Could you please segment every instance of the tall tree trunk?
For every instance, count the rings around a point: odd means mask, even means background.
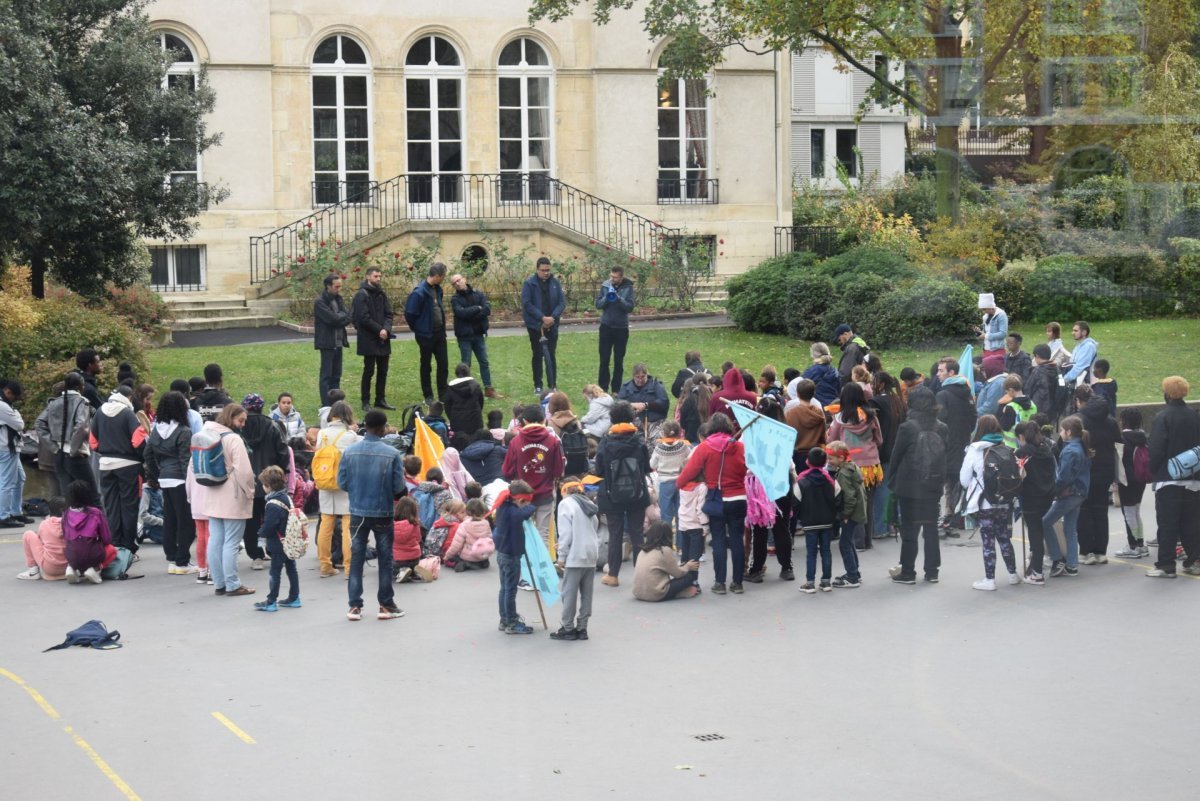
[[[1028,65],[1023,85],[1023,90],[1026,116],[1039,118],[1043,116],[1041,85],[1037,78],[1040,63],[1034,56],[1028,56],[1033,61]],[[1031,139],[1027,162],[1034,165],[1040,163],[1048,145],[1048,135],[1051,127],[1045,125],[1030,125]]]
[[[938,218],[948,218],[957,223],[960,217],[961,158],[958,151],[959,129],[958,124],[939,122],[935,127],[937,188],[936,205]]]
[[[45,295],[45,284],[46,264],[45,257],[40,254],[35,254],[31,259],[31,291],[34,298],[40,299],[44,299]]]

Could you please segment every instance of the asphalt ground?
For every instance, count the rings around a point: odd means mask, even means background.
[[[1197,621],[1200,581],[1183,575],[1173,581],[1146,579],[1149,560],[1112,560],[1124,528],[1112,509],[1110,564],[1080,568],[1080,576],[980,593],[970,585],[983,574],[979,547],[944,545],[940,585],[893,586],[885,572],[899,554],[892,539],[862,554],[863,588],[805,595],[771,563],[766,581],[739,596],[710,594],[711,564],[702,565],[703,596],[653,605],[631,598],[632,567],[625,564],[619,589],[596,585],[590,642],[551,642],[541,625],[533,593],[518,593],[519,610],[538,631],[529,637],[497,632],[497,571],[446,573],[437,582],[396,587],[404,619],[376,621],[371,573],[364,621],[347,622],[345,580],[317,578],[315,554],[300,561],[302,608],[262,614],[251,607],[266,591],[267,576],[243,564],[242,577],[259,592],[250,598],[223,599],[189,576],[166,575],[163,558],[147,545],[134,569],[146,578],[97,586],[13,579],[24,564],[17,531],[0,534],[0,604],[6,613],[0,645],[0,776],[8,799],[211,799],[216,797],[493,799],[804,798],[967,799],[1195,798]],[[122,632],[123,649],[41,652],[93,617]],[[1154,536],[1149,492],[1145,517]]]

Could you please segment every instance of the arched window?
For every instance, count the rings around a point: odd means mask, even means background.
[[[198,86],[199,74],[199,65],[194,49],[186,39],[176,33],[161,31],[156,34],[165,59],[170,62],[162,81],[163,91],[176,91],[195,92]],[[171,169],[168,177],[171,184],[191,182],[198,184],[201,180],[201,168],[199,155],[194,142],[183,139],[173,139],[168,131],[163,139],[171,154]]]
[[[550,180],[553,158],[552,66],[544,48],[532,38],[518,38],[507,44],[501,52],[498,63],[499,131],[499,164],[501,175],[501,200],[508,201],[548,200],[550,195]]]
[[[465,72],[458,49],[446,38],[434,34],[418,39],[408,51],[405,62],[408,186],[408,201],[415,204],[462,203],[464,82]]]
[[[315,205],[328,205],[343,201],[370,202],[370,104],[369,89],[370,67],[365,50],[355,41],[346,35],[334,35],[323,40],[315,51],[311,68],[312,79],[314,170],[313,201]]]
[[[709,178],[711,145],[707,79],[680,79],[666,80],[660,76],[657,91],[658,121],[658,164],[657,197],[660,202],[676,203],[683,202],[712,202]]]

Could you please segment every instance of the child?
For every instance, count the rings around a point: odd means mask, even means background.
[[[478,481],[468,481],[464,489],[464,502],[468,503],[474,499],[483,499],[483,487]],[[485,516],[487,514],[485,510]]]
[[[290,393],[284,392],[279,395],[276,404],[271,411],[270,419],[277,424],[286,441],[296,436],[304,436],[306,427],[299,412],[294,407],[294,400]]]
[[[487,426],[492,437],[498,442],[503,443],[504,439],[505,431],[502,418],[502,411],[496,409],[488,411],[487,418]]]
[[[979,418],[973,443],[967,447],[959,478],[965,497],[964,512],[973,516],[980,532],[985,574],[984,578],[973,583],[975,590],[995,591],[996,549],[999,548],[1008,573],[1008,584],[1015,585],[1022,583],[1015,561],[1015,553],[1011,542],[1013,507],[1011,499],[1004,496],[989,497],[985,487],[989,451],[995,459],[1016,459],[1013,453],[1006,454],[999,449],[1008,449],[1000,422],[994,415],[984,414]]]
[[[781,398],[781,406],[782,404],[782,389],[778,383],[776,368],[772,365],[767,365],[762,368],[757,383],[760,396],[771,394]]]
[[[326,404],[318,409],[319,427],[324,428],[327,426],[329,413],[333,405],[339,401],[344,401],[346,397],[345,392],[339,388],[334,388],[327,391]]]
[[[1143,461],[1138,455],[1138,448],[1147,449],[1147,436],[1142,427],[1142,413],[1135,408],[1122,409],[1119,418],[1122,434],[1121,469],[1118,474],[1120,480],[1117,486],[1118,503],[1125,523],[1128,547],[1115,553],[1116,557],[1139,558],[1149,556],[1149,549],[1145,543],[1140,508],[1146,486],[1144,482],[1138,480],[1139,463]],[[1148,469],[1148,452],[1145,456],[1145,468]]]
[[[1090,482],[1091,451],[1088,434],[1083,428],[1081,418],[1072,414],[1059,422],[1059,433],[1062,446],[1054,485],[1052,505],[1043,517],[1043,530],[1045,534],[1046,548],[1052,559],[1051,577],[1078,576],[1079,551],[1077,525],[1080,508],[1088,493]],[[1060,520],[1063,524],[1063,532],[1066,542],[1066,554],[1061,550],[1053,525]]]
[[[486,569],[490,566],[489,557],[494,553],[495,549],[491,526],[487,519],[489,509],[478,495],[466,502],[464,507],[466,518],[457,527],[456,532],[446,554],[447,565],[455,560],[454,568],[455,572]],[[476,483],[475,487],[482,493],[482,488]]]
[[[861,586],[861,576],[855,544],[859,529],[867,520],[866,490],[861,472],[850,458],[849,447],[845,442],[837,440],[827,444],[827,464],[839,487],[838,500],[839,549],[845,573],[832,581],[832,586],[838,588],[856,588]]]
[[[678,508],[678,522],[679,538],[682,544],[680,550],[680,562],[698,561],[703,557],[705,536],[704,528],[708,523],[708,516],[702,511],[708,489],[701,479],[677,487],[679,497]]]
[[[465,504],[451,497],[439,507],[441,514],[430,529],[423,548],[423,556],[435,556],[440,559],[444,559],[454,540],[461,521],[465,517],[466,511]]]
[[[115,550],[111,545],[112,537],[104,512],[96,505],[97,500],[89,483],[81,480],[70,483],[67,491],[66,502],[69,508],[63,514],[62,523],[67,565],[65,575],[69,583],[76,584],[85,579],[95,584],[103,583],[100,571],[116,557]]]
[[[62,518],[67,502],[61,497],[54,497],[49,500],[49,514],[40,525],[37,532],[29,531],[24,532],[23,539],[27,570],[17,575],[18,580],[36,580],[41,579],[50,581],[61,580],[66,577],[67,563],[63,533]]]
[[[261,471],[258,477],[266,493],[262,522],[258,535],[271,559],[268,596],[262,601],[254,604],[256,610],[266,612],[276,612],[279,606],[298,608],[302,605],[299,596],[299,583],[295,560],[286,556],[282,545],[293,506],[287,492],[285,474],[279,466],[271,465]],[[277,601],[281,580],[281,574],[286,567],[289,584],[289,595],[282,601]]]
[[[402,464],[405,475],[407,493],[411,495],[416,490],[420,483],[418,479],[423,466],[421,457],[414,455],[408,455],[403,458]]]
[[[497,563],[500,580],[499,605],[500,619],[498,628],[501,632],[512,635],[533,633],[533,629],[517,614],[515,597],[521,574],[520,564],[525,552],[524,522],[534,515],[536,508],[532,503],[533,491],[529,484],[519,479],[510,484],[508,489],[500,494],[493,509],[495,520],[493,536],[495,542]]]
[[[410,496],[404,496],[397,502],[394,514],[393,537],[393,580],[397,583],[404,583],[410,580],[414,569],[422,556],[422,534],[419,520],[417,502]]]
[[[673,524],[677,515],[679,502],[676,480],[691,453],[691,447],[687,440],[682,439],[682,429],[678,422],[668,419],[661,424],[661,437],[655,446],[650,458],[650,468],[658,473],[658,492],[660,519],[669,525]],[[682,552],[683,542],[681,536],[676,541],[677,548]]]
[[[818,590],[814,582],[817,553],[819,549],[822,563],[822,576],[819,587],[822,592],[831,592],[831,538],[837,518],[837,505],[834,480],[825,469],[827,458],[826,452],[818,447],[810,450],[807,459],[808,468],[797,477],[801,495],[799,506],[800,525],[805,534],[807,555],[806,582],[800,589],[803,593],[812,594]]]
[[[512,412],[512,417],[507,428],[507,432],[515,433],[520,431],[524,424],[522,418],[522,414],[524,409],[524,405],[519,403],[514,405]]]
[[[449,446],[450,430],[449,425],[443,416],[444,410],[444,405],[440,402],[436,401],[428,405],[428,414],[422,419],[437,435],[445,448]]]
[[[420,523],[425,532],[430,532],[438,520],[439,512],[447,502],[453,500],[453,496],[445,482],[442,470],[436,467],[432,467],[426,473],[426,479],[418,484],[415,489],[409,492],[418,505]]]
[[[558,535],[556,564],[563,573],[561,585],[563,602],[563,609],[560,628],[549,635],[551,639],[562,641],[589,640],[587,626],[591,613],[596,563],[599,559],[598,508],[584,493],[584,484],[577,478],[572,476],[564,479],[561,487],[562,499],[558,505],[556,522]],[[670,529],[667,525],[666,543],[669,543]]]
[[[670,600],[677,597],[691,598],[699,595],[699,589],[696,585],[699,563],[693,560],[679,565],[670,549],[671,531],[669,524],[658,522],[650,525],[646,532],[646,539],[642,547],[642,554],[636,565],[633,592],[635,598],[643,601],[656,602]]]
[[[155,544],[161,545],[163,540],[164,512],[162,490],[143,484],[137,524],[137,542],[144,542],[148,540]]]
[[[1104,397],[1108,404],[1110,416],[1117,416],[1117,395],[1118,389],[1116,380],[1108,376],[1110,369],[1110,363],[1105,359],[1097,359],[1093,362],[1092,369],[1093,378],[1092,385],[1092,393]]]
[[[864,365],[855,365],[852,370],[851,377],[852,382],[857,383],[863,388],[865,399],[870,401],[873,397],[873,390],[871,384],[871,374],[868,368]]]

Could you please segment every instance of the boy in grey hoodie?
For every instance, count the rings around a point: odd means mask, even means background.
[[[584,495],[584,484],[576,477],[567,477],[561,486],[562,498],[557,509],[557,548],[556,565],[563,570],[561,589],[563,600],[562,624],[559,630],[548,635],[556,641],[588,640],[587,625],[591,612],[596,566],[599,557],[598,506]],[[578,599],[578,617],[575,613]]]

